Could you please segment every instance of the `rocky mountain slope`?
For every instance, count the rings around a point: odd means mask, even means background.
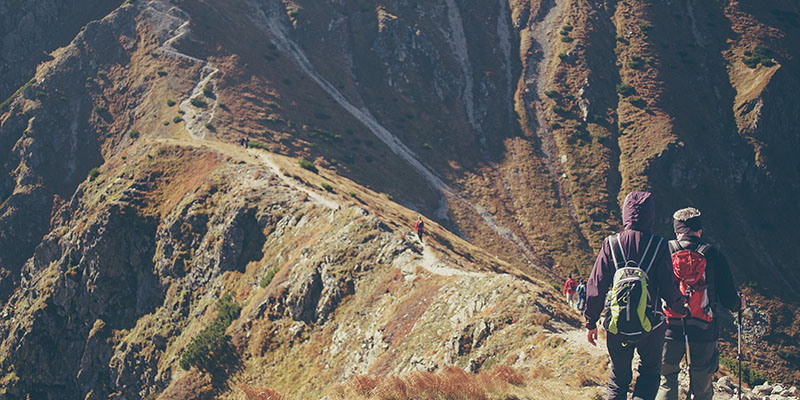
[[[237,397],[236,384],[270,386],[302,398],[322,395],[331,385],[361,374],[398,374],[453,365],[477,371],[498,363],[536,371],[543,363],[524,354],[558,352],[555,332],[578,327],[578,317],[564,308],[551,286],[569,272],[587,274],[602,238],[619,227],[619,201],[630,190],[652,190],[658,198],[658,233],[669,235],[671,211],[691,203],[704,211],[706,234],[728,255],[737,277],[757,305],[747,318],[750,344],[762,349],[748,354],[748,361],[786,382],[798,382],[798,250],[792,233],[797,223],[798,174],[796,113],[798,4],[774,1],[502,1],[480,5],[456,0],[427,3],[404,1],[313,2],[294,0],[133,0],[120,4],[26,2],[0,5],[3,21],[36,21],[4,24],[0,125],[0,297],[2,303],[0,396],[130,398],[198,392],[207,384],[220,396]],[[233,304],[243,307],[225,330],[230,355],[205,370],[179,368],[186,347]],[[424,247],[410,233],[416,214],[425,215],[432,233]],[[564,359],[547,364],[557,379],[575,373]],[[586,353],[579,356],[597,364],[601,377],[603,358]],[[570,391],[587,396],[597,386],[590,383]],[[250,150],[232,144],[242,137],[250,138]]]

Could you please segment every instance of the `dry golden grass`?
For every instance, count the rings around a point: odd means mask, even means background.
[[[504,398],[508,395],[518,395],[524,386],[526,381],[523,373],[509,366],[495,365],[488,371],[475,374],[467,372],[457,367],[447,366],[437,373],[425,372],[413,372],[402,377],[392,376],[358,376],[343,384],[338,385],[332,389],[331,399],[355,399],[386,400],[417,399],[421,400],[432,399],[488,400],[498,398]]]
[[[273,389],[268,388],[264,387],[252,387],[244,385],[240,385],[239,388],[245,395],[248,400],[283,400],[284,396],[279,392]]]

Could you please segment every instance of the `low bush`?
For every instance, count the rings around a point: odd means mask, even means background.
[[[89,179],[91,181],[98,177],[100,174],[99,170],[96,166],[95,168],[93,168],[89,171],[87,176]]]
[[[569,43],[573,41],[574,39],[572,37],[566,36],[561,36],[561,39],[560,39],[562,42]]]
[[[205,108],[207,105],[207,103],[201,99],[196,97],[190,100],[190,103],[194,106],[200,108]]]
[[[98,114],[103,114],[107,112],[107,108],[106,107],[101,105],[98,105],[93,108],[94,112]]]
[[[224,331],[239,315],[242,307],[234,301],[232,293],[229,292],[217,301],[218,310],[216,319],[208,326],[199,332],[186,347],[181,355],[179,363],[182,369],[187,370],[194,366],[207,371],[213,370],[217,363],[218,357],[225,356],[220,353],[226,349],[227,341]]]
[[[633,86],[623,83],[621,83],[616,86],[616,92],[624,97],[630,96],[634,94],[635,94],[635,90]]]
[[[176,116],[173,118],[173,122],[177,124],[178,123],[182,122],[183,120],[180,116]]]
[[[643,99],[637,96],[635,96],[628,99],[629,103],[638,108],[643,108],[647,107],[647,102]]]
[[[167,72],[162,70],[158,70],[160,71],[157,71],[158,76],[163,77],[167,75]]]
[[[328,192],[334,192],[333,186],[325,182],[323,182],[322,184],[321,182],[321,187]]]
[[[134,130],[128,133],[130,138],[135,139],[139,137],[140,136],[140,132],[138,130]]]
[[[742,363],[741,374],[742,381],[749,385],[751,387],[759,385],[763,383],[767,380],[766,374],[751,368],[746,363]],[[727,357],[720,357],[720,363],[729,369],[735,376],[739,376],[740,372],[738,366],[738,362],[736,359]]]
[[[554,90],[549,90],[544,92],[544,94],[548,97],[556,99],[555,98],[560,98],[560,94],[558,91]]]
[[[742,60],[744,64],[751,68],[756,68],[760,64],[766,67],[770,67],[776,64],[773,62],[774,52],[770,49],[762,44],[758,44],[752,51],[745,51]]]
[[[205,97],[212,98],[214,97],[214,93],[212,89],[207,86],[202,89],[202,92]]]
[[[631,55],[627,64],[629,68],[636,69],[641,69],[644,64],[644,60],[639,56],[635,55]]]
[[[272,267],[267,270],[267,272],[264,277],[262,277],[259,283],[260,288],[266,288],[271,282],[278,271],[280,269],[277,267]]]
[[[318,170],[316,166],[310,161],[302,159],[298,162],[300,167],[316,174],[318,173]]]
[[[174,106],[176,103],[176,101],[172,99],[167,99],[166,104],[170,107]]]

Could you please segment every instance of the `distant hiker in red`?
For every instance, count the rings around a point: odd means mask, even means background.
[[[685,339],[689,342],[690,392],[695,400],[704,400],[711,399],[713,394],[712,379],[719,366],[718,333],[718,316],[722,311],[720,305],[731,311],[739,311],[744,305],[744,297],[740,300],[726,257],[719,251],[700,239],[703,232],[699,210],[690,207],[676,211],[673,216],[675,233],[678,239],[668,242],[672,258],[673,278],[684,295],[688,296],[689,310],[690,314],[682,322],[680,314],[667,309],[665,313],[668,318],[665,342],[663,348],[663,364],[661,370],[661,382],[656,400],[677,400],[679,395],[678,390],[678,378],[681,360],[685,354]]]
[[[683,304],[683,298],[673,281],[671,263],[666,243],[662,238],[651,233],[655,219],[655,209],[652,195],[647,192],[632,192],[625,197],[622,213],[624,231],[605,238],[587,283],[585,316],[588,342],[596,346],[597,334],[597,322],[607,303],[603,325],[607,333],[606,342],[611,361],[610,366],[607,399],[626,400],[632,378],[632,361],[635,349],[640,356],[639,373],[633,392],[633,399],[652,400],[658,391],[665,326],[659,297],[665,300],[672,309],[680,310]]]
[[[419,216],[418,219],[415,224],[414,228],[420,241],[422,242],[423,241],[424,229],[424,223],[421,216]]]
[[[572,278],[570,274],[565,282],[563,292],[566,296],[566,300],[570,307],[574,307],[575,301],[575,297],[577,285],[576,280],[575,282]]]

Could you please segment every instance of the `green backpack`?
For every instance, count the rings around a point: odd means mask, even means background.
[[[609,333],[625,336],[625,342],[635,342],[664,322],[662,318],[656,319],[655,313],[654,300],[650,298],[648,289],[649,283],[648,274],[664,239],[659,238],[653,250],[649,252],[653,243],[655,236],[651,234],[640,261],[627,260],[619,240],[619,233],[608,237],[616,270],[612,286],[606,298],[607,311],[605,321],[605,328]]]

